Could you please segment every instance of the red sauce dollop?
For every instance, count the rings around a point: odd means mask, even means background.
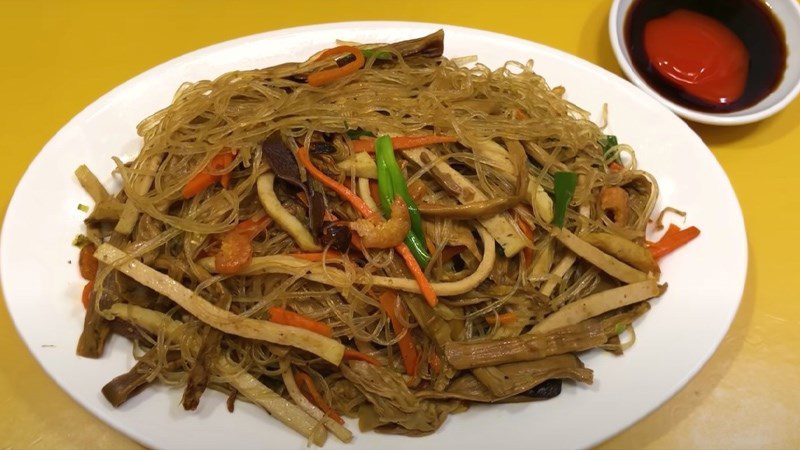
[[[749,64],[749,55],[745,46],[736,34],[716,19],[690,10],[678,9],[666,15],[646,22],[644,33],[644,47],[651,64],[661,76],[687,93],[712,104],[724,105],[734,102],[742,96],[746,86]]]

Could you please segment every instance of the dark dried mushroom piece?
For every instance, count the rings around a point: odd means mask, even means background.
[[[327,211],[325,199],[322,186],[316,180],[310,179],[308,181],[307,193],[308,191],[309,226],[313,235],[318,237],[322,229],[324,217]]]
[[[344,253],[348,251],[350,244],[352,235],[349,227],[346,222],[340,221],[335,222],[328,222],[324,224],[321,239],[322,245],[326,246],[330,245],[330,248],[339,252]]]
[[[276,132],[269,136],[262,144],[262,151],[269,162],[271,167],[277,178],[287,182],[305,192],[306,188],[300,177],[299,167],[296,159],[292,151],[287,147],[283,141],[280,133]]]
[[[314,155],[331,154],[336,153],[337,149],[332,143],[324,142],[312,142],[309,147],[309,154]]]
[[[347,53],[340,57],[335,58],[336,63],[338,67],[342,67],[356,60],[356,56],[351,53]]]
[[[561,393],[562,387],[562,379],[549,379],[535,386],[531,389],[521,394],[528,397],[539,399],[548,399],[556,397]]]

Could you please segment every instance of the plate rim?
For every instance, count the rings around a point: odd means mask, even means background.
[[[738,243],[742,277],[736,285],[737,299],[735,308],[730,308],[724,330],[713,338],[713,342],[700,360],[664,395],[662,400],[654,403],[644,412],[631,420],[626,420],[614,431],[592,439],[586,446],[596,446],[620,434],[650,415],[672,398],[705,366],[717,350],[728,332],[741,305],[749,269],[749,242],[741,205],[728,175],[708,146],[688,124],[667,107],[650,96],[636,85],[599,65],[562,50],[512,35],[470,27],[433,22],[369,20],[360,21],[328,22],[276,29],[235,38],[192,50],[151,67],[117,85],[87,105],[60,127],[58,131],[49,138],[28,165],[16,185],[8,203],[0,231],[0,285],[6,307],[17,334],[37,363],[52,381],[75,402],[105,424],[136,442],[152,447],[158,447],[157,440],[137,435],[129,428],[117,426],[116,421],[104,415],[100,409],[73,394],[53,372],[49,370],[22,330],[10,302],[5,281],[7,275],[7,256],[4,243],[10,238],[7,225],[19,199],[19,191],[22,184],[44,157],[45,149],[74,123],[80,122],[103,110],[115,94],[177,65],[186,60],[192,60],[204,53],[222,50],[255,40],[272,36],[283,36],[313,32],[339,30],[381,25],[407,29],[411,31],[425,30],[432,27],[463,32],[473,33],[506,42],[535,48],[539,51],[554,55],[563,62],[573,64],[601,74],[608,80],[617,84],[626,85],[625,90],[647,104],[669,115],[695,140],[704,148],[702,155],[721,172],[729,190],[737,223],[732,225],[740,230],[742,239]]]

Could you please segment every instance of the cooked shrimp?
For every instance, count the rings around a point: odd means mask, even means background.
[[[601,210],[618,225],[623,226],[628,222],[630,212],[628,204],[629,195],[622,187],[615,186],[601,188],[599,198],[599,205]]]
[[[356,232],[361,238],[364,247],[384,249],[391,248],[404,241],[405,238],[410,229],[410,219],[406,204],[400,197],[396,197],[391,206],[391,217],[387,220],[383,220],[378,213],[367,219],[360,219],[350,223],[350,228]]]

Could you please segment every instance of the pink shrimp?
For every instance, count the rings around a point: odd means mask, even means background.
[[[378,213],[373,214],[370,218],[364,219],[359,219],[350,223],[350,228],[360,236],[364,247],[384,249],[391,248],[403,242],[410,229],[410,220],[408,210],[406,204],[400,197],[396,197],[391,206],[391,216],[389,220],[383,220]]]
[[[602,211],[618,225],[623,226],[627,224],[630,214],[628,203],[629,195],[622,187],[612,186],[614,187],[605,187],[601,189],[599,197],[599,206]]]

